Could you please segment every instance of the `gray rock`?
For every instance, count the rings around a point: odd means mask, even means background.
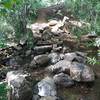
[[[25,53],[26,56],[30,56],[32,51],[31,50],[27,50]]]
[[[61,46],[57,47],[54,47],[53,50],[55,52],[59,52],[63,49],[62,48]]]
[[[87,82],[94,81],[95,80],[95,76],[93,70],[89,67],[85,65],[80,63],[74,62],[71,68],[70,69],[70,75],[72,79],[79,82],[82,81]]]
[[[6,76],[7,72],[8,72],[12,69],[10,68],[3,66],[5,67],[0,68],[0,81],[1,81],[6,78]]]
[[[10,96],[9,95],[10,99],[11,100],[31,100],[32,98],[32,82],[30,78],[30,75],[26,74],[24,74],[20,71],[11,71],[7,73],[7,75],[6,79],[9,87],[11,87],[11,91],[9,91],[10,93],[9,92]]]
[[[56,84],[60,85],[64,87],[69,87],[73,85],[74,83],[74,82],[69,75],[62,73],[58,74],[56,74],[53,78]]]
[[[71,67],[70,68],[70,77],[74,80],[79,82],[80,80],[81,82],[81,75],[84,68],[84,64],[79,63],[77,62],[73,62]]]
[[[49,55],[44,54],[43,55],[39,55],[34,57],[34,60],[38,66],[40,66],[47,67],[45,66],[49,63],[50,59],[48,56]]]
[[[40,100],[40,96],[34,94],[32,100]]]
[[[50,58],[50,63],[53,64],[58,63],[56,62],[60,61],[60,56],[56,53],[51,53],[47,56]]]
[[[49,77],[47,77],[42,80],[37,84],[38,90],[38,92],[39,90],[38,95],[43,96],[56,96],[57,94],[56,90],[56,86],[53,79]]]
[[[38,67],[34,59],[30,62],[29,67],[30,69],[34,69]]]
[[[82,81],[86,82],[90,82],[95,80],[95,75],[93,71],[90,67],[86,66],[84,66],[84,68],[82,72],[82,73],[81,77],[82,75]]]
[[[55,96],[49,96],[45,97],[41,97],[41,99],[39,100],[60,100]]]
[[[48,71],[52,73],[56,73],[54,74],[63,72],[69,74],[71,78],[75,81],[79,81],[78,82],[82,81],[87,82],[92,81],[96,78],[94,78],[95,76],[93,70],[89,67],[82,63],[74,62],[76,61],[72,62],[64,60],[62,60],[60,61],[55,64],[48,67],[47,70]]]
[[[62,60],[53,65],[50,65],[47,69],[47,71],[54,73],[64,72],[69,72],[70,68],[72,65],[72,63],[70,61]],[[70,73],[68,73],[68,74],[69,74]]]
[[[42,46],[38,46],[34,47],[34,53],[39,54],[43,54],[47,52],[50,52],[52,49],[52,45],[46,45]]]
[[[80,63],[85,63],[86,60],[84,54],[80,52],[75,52],[77,53],[72,52],[74,53],[66,53],[64,57],[64,59],[68,60],[66,61],[72,61],[70,62],[76,61]]]

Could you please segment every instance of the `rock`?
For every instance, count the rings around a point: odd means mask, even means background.
[[[39,95],[35,95],[34,93],[32,100],[40,100],[40,96]]]
[[[34,53],[37,54],[43,54],[47,52],[50,52],[52,49],[52,45],[46,45],[42,46],[38,46],[34,47]]]
[[[36,61],[34,59],[30,62],[30,66],[32,69],[37,68]]]
[[[27,37],[25,37],[21,38],[21,40],[19,42],[20,45],[25,45],[27,41]]]
[[[74,83],[74,82],[69,75],[62,73],[58,73],[60,74],[56,74],[53,78],[56,84],[60,85],[64,87],[69,87],[73,85]]]
[[[26,56],[30,56],[32,51],[31,50],[27,50],[25,53]]]
[[[79,63],[77,62],[73,62],[71,67],[70,68],[70,77],[74,80],[80,82],[81,80],[81,75],[84,68],[84,64]]]
[[[32,98],[32,81],[29,74],[25,74],[20,71],[11,71],[7,73],[7,77],[6,78],[8,86],[11,87],[11,91],[9,91],[10,93],[8,94],[12,94],[10,96],[10,100],[31,100]]]
[[[59,22],[56,20],[52,20],[48,22],[49,26],[54,26]]]
[[[6,78],[6,76],[7,72],[11,70],[10,68],[3,66],[4,67],[0,68],[0,81],[1,81]]]
[[[48,96],[46,97],[41,97],[41,99],[39,100],[60,100],[58,97],[54,96]]]
[[[66,53],[64,57],[64,59],[68,60],[66,61],[72,61],[70,62],[76,61],[80,63],[85,63],[86,62],[84,54],[80,52],[75,52],[77,53],[72,52],[74,53]]]
[[[48,55],[44,54],[43,55],[39,55],[34,57],[34,60],[38,66],[41,66],[46,67],[46,66],[50,61],[50,57],[49,59]]]
[[[85,82],[93,81],[95,78],[93,77],[95,77],[93,72],[91,68],[86,66],[85,64],[76,62],[75,61],[73,62],[68,61],[64,60],[62,60],[53,65],[50,65],[47,69],[47,71],[51,72],[49,73],[54,73],[55,74],[63,72],[69,75],[70,75],[71,78],[75,81],[80,82],[84,81]]]
[[[61,46],[57,47],[54,47],[53,50],[55,52],[59,52],[63,49],[62,48]]]
[[[73,64],[70,69],[70,77],[74,80],[80,82],[84,81],[85,82],[90,82],[95,80],[95,76],[93,70],[89,67],[83,64],[75,62],[73,62]]]
[[[51,32],[55,35],[60,35],[58,34],[64,33],[64,31],[58,28],[60,27],[56,25],[57,26],[53,26],[51,29]]]
[[[49,77],[47,77],[45,78],[38,83],[37,85],[38,91],[38,95],[41,96],[56,96],[57,94],[56,90],[56,86],[53,79]]]
[[[10,59],[9,60],[6,64],[6,65],[11,67],[13,69],[17,69],[21,66],[17,63],[19,62],[17,61],[21,59],[18,57],[20,59],[17,59],[17,57],[14,58],[14,57]]]
[[[68,47],[63,47],[62,51],[64,54],[71,51],[72,50]]]
[[[68,75],[70,72],[70,67],[72,66],[71,62],[64,60],[62,60],[53,65],[50,65],[47,69],[47,71],[54,73],[66,72]]]
[[[93,71],[90,67],[86,66],[84,66],[84,68],[82,72],[82,81],[87,82],[91,82],[95,80],[95,75]]]
[[[33,37],[36,38],[41,38],[42,35],[40,31],[43,31],[44,29],[49,27],[50,26],[46,23],[34,23],[36,24],[32,24],[29,28],[32,30],[33,34]]]
[[[50,63],[53,64],[58,63],[56,62],[60,61],[60,57],[59,54],[55,53],[51,53],[47,56],[50,58]]]

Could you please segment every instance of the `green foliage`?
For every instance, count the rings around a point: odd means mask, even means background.
[[[89,22],[91,25],[90,30],[88,27],[87,32],[91,31],[95,31],[99,36],[100,34],[100,16],[99,18],[100,14],[100,0],[65,0],[65,5],[67,9],[71,9],[70,10],[74,16],[77,16],[75,17],[86,22]],[[81,33],[76,33],[79,34]]]
[[[94,57],[87,57],[87,63],[93,65],[97,64],[100,65],[100,62]]]
[[[88,57],[87,58],[87,63],[94,65],[98,62],[97,61],[95,57],[92,58]]]
[[[6,42],[3,37],[1,40],[0,38],[0,48],[2,48],[6,47]]]
[[[0,85],[0,100],[7,100],[7,94],[8,88],[7,90],[6,85],[7,84],[3,83],[1,84]]]
[[[88,32],[95,31],[99,36],[100,32],[100,1],[98,0],[59,0],[61,1],[57,0],[0,0],[0,18],[2,17],[5,22],[6,20],[8,26],[1,28],[0,31],[1,32],[5,34],[5,33],[9,34],[9,29],[11,28],[8,27],[9,26],[13,27],[13,31],[15,34],[15,36],[16,40],[20,40],[23,36],[29,37],[30,35],[28,34],[29,32],[26,27],[27,24],[29,23],[33,23],[33,20],[36,20],[37,16],[37,9],[39,9],[43,7],[47,7],[52,5],[59,4],[63,1],[66,7],[66,10],[70,11],[77,19],[82,20],[86,22],[88,22],[92,25],[90,27],[82,28],[84,29],[79,29],[75,27],[72,28],[72,32],[79,36],[83,34],[90,33]],[[4,22],[2,22],[1,24],[0,22],[0,27],[1,27]]]

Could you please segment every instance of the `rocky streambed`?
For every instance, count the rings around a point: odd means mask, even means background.
[[[96,79],[96,74],[99,76],[99,70],[100,71],[99,67],[95,67],[95,68],[90,66],[86,64],[87,58],[87,53],[78,50],[83,49],[84,45],[80,47],[82,40],[79,41],[76,36],[73,35],[66,31],[65,19],[62,20],[64,21],[53,21],[46,23],[36,23],[30,26],[31,30],[32,29],[34,41],[35,41],[35,45],[31,49],[27,48],[27,41],[21,42],[17,45],[15,47],[11,47],[3,49],[0,50],[0,81],[4,81],[10,89],[8,90],[7,95],[8,100],[99,100],[98,98],[100,92],[99,89],[100,78]],[[89,41],[91,38],[97,38],[94,36],[86,35]],[[95,73],[95,71],[97,72],[98,70],[98,73]]]

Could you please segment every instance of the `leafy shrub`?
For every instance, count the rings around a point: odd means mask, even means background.
[[[7,90],[6,85],[7,84],[3,83],[1,84],[0,85],[0,100],[7,100],[7,94],[8,88]]]

